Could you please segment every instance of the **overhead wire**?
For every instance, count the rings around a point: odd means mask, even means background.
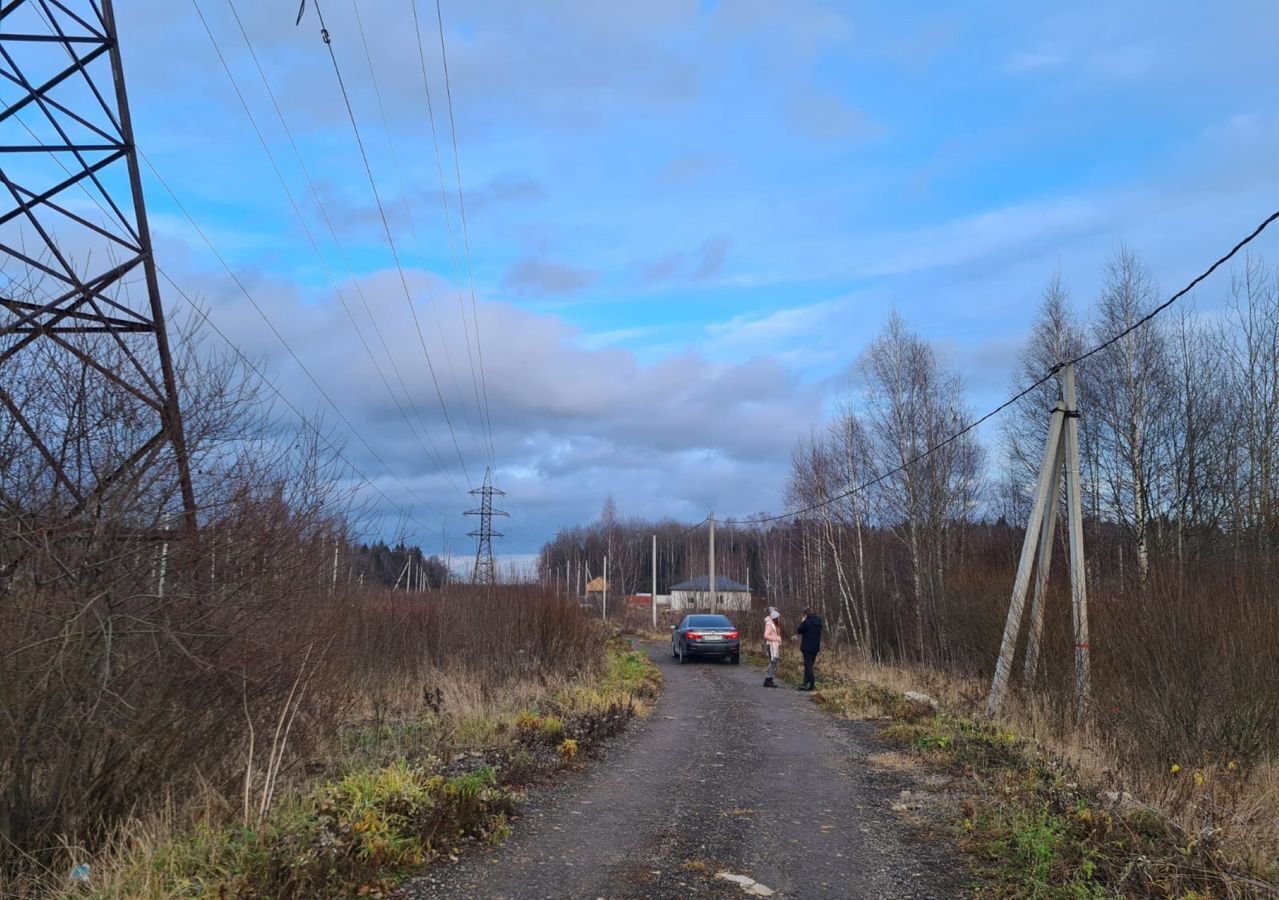
[[[1256,228],[1181,289],[1129,326],[1092,348],[1054,366],[1041,378],[943,440],[929,447],[892,469],[829,498],[798,509],[778,514],[745,520],[723,520],[723,524],[744,525],[757,525],[796,517],[825,507],[870,488],[902,472],[952,443],[1016,403],[1053,378],[1064,366],[1077,364],[1108,348],[1140,327],[1144,326],[1187,294],[1264,232],[1266,228],[1279,219],[1279,209],[1261,222]]]
[[[329,393],[302,360],[237,274],[211,240],[149,158],[141,149],[135,148],[138,157],[144,161],[156,179],[232,280],[236,286],[302,372],[356,438],[379,464],[395,477],[394,472],[334,401]],[[444,513],[409,489],[409,493],[419,502],[436,513]]]
[[[1279,219],[1279,209],[1263,221],[1248,235],[1239,241],[1235,246],[1179,291],[1132,324],[1094,348],[1070,360],[1070,364],[1076,364],[1111,346],[1137,329],[1143,326],[1187,294],[1257,237],[1270,225]],[[1048,374],[1053,374],[1067,363],[1061,363]]]
[[[395,357],[392,353],[367,297],[338,235],[327,207],[301,152],[296,139],[267,76],[233,0],[226,0],[281,126],[285,133],[314,199],[358,296],[406,399],[413,405],[411,394]],[[420,411],[415,407],[421,426],[437,456],[449,482],[457,489],[464,493],[447,474],[447,467],[443,467],[443,459],[430,436],[430,431]]]
[[[469,235],[469,225],[466,209],[458,146],[457,132],[446,43],[445,31],[440,0],[436,0],[437,20],[449,116],[450,130],[459,203],[459,211],[463,232],[463,238],[472,311],[472,321],[475,332],[476,349],[487,426],[492,442],[492,424],[479,322],[478,305],[475,292],[473,266]]]
[[[259,125],[198,1],[192,0],[193,5],[223,69],[291,207],[327,277],[366,354],[410,432],[427,457],[456,490],[462,490],[453,480],[424,422],[420,435],[377,360],[334,275]],[[277,110],[323,216],[344,261],[347,257],[326,210],[278,106]],[[363,292],[347,260],[347,267],[352,283],[363,298]],[[412,399],[401,376],[401,386],[411,406]],[[394,357],[383,338],[383,346],[394,367]],[[376,330],[378,325],[365,299],[365,305]],[[236,19],[241,22],[232,0],[227,1]],[[247,34],[242,31],[246,44],[253,53]],[[270,91],[264,75],[259,66],[259,73]]]
[[[270,320],[240,280],[230,268],[224,259],[164,179],[151,161],[136,145],[134,149],[145,162],[157,179],[204,241],[253,306],[295,361],[328,403],[347,426],[373,457],[399,485],[407,494],[432,511],[443,516],[447,519],[447,515],[428,502],[405,484],[386,463],[384,459],[369,444],[358,431],[354,429],[349,420],[337,406],[332,399],[283,338]],[[204,311],[188,296],[171,276],[153,259],[156,269],[183,298],[192,308],[228,345],[232,350],[262,381],[266,386],[282,400],[299,419],[301,423],[311,428],[333,453],[348,466],[355,475],[359,476],[363,483],[368,484],[386,502],[399,510],[403,520],[412,521],[427,533],[432,531],[415,518],[380,488],[373,480],[358,469],[338,448],[331,439],[289,400],[278,387],[267,378],[264,372],[248,358],[230,338],[216,326]],[[256,55],[250,43],[249,48],[275,108],[281,119],[281,123],[289,137],[291,144],[303,167],[312,190],[316,195],[318,201],[318,194],[307,170],[302,162],[300,153],[276,100],[275,96],[267,82]],[[102,199],[94,196],[83,184],[78,184],[79,188],[85,195],[109,220],[112,216],[110,212],[103,207]],[[38,136],[20,115],[15,114],[13,118],[34,138],[39,140]],[[349,271],[351,268],[330,221],[326,211],[324,216],[334,234],[335,243],[337,244]],[[248,44],[248,37],[244,31],[243,24],[232,2],[228,0],[231,5],[232,11],[241,29],[242,34]],[[72,47],[63,44],[64,49],[70,56],[73,62],[80,62]],[[374,324],[375,329],[381,339],[381,333],[377,326],[376,321],[368,307],[367,300],[365,300],[365,308]],[[440,470],[455,488],[458,488],[449,476],[445,467],[441,463]],[[66,166],[61,160],[54,156],[54,160],[65,173],[70,174]],[[382,342],[394,367],[394,358],[386,346],[384,338]],[[365,299],[357,281],[352,277],[362,300]],[[464,475],[465,475],[465,465],[461,458],[459,449],[459,462],[462,462]],[[201,12],[200,18],[208,31],[208,27]],[[257,126],[250,112],[250,119],[257,131]],[[45,18],[46,23],[53,29],[55,25]],[[246,112],[249,112],[241,94],[240,100],[246,107]],[[232,83],[240,94],[238,87],[232,77]],[[458,444],[454,436],[455,450]],[[124,285],[127,292],[128,285],[125,281]],[[403,378],[400,378],[401,384],[404,388]],[[215,49],[217,49],[216,39],[214,41]],[[291,194],[289,194],[291,203],[293,202]],[[219,49],[219,56],[221,59],[222,55]],[[377,368],[376,360],[374,362],[375,368]],[[274,160],[272,156],[272,163],[274,167]],[[445,414],[447,422],[447,408]],[[224,58],[223,60],[224,67],[226,64]],[[295,203],[295,212],[298,211]],[[320,209],[324,212],[322,204]],[[310,238],[309,228],[307,234]],[[328,271],[327,264],[324,268]],[[40,17],[44,18],[43,12]],[[359,330],[356,325],[357,334]],[[405,390],[407,397],[407,386]],[[288,193],[286,184],[286,194]],[[199,9],[197,4],[197,13]],[[277,167],[277,176],[279,172]]]
[[[380,118],[413,240],[420,258],[425,256],[412,202],[403,173],[373,60],[359,8],[359,0],[352,0],[352,6]],[[427,297],[433,314],[449,374],[452,378],[455,394],[472,441],[477,441],[476,430],[467,405],[462,396],[461,383],[456,371],[445,333],[435,292],[428,277],[426,284]],[[463,320],[463,334],[469,350],[469,336]],[[481,431],[483,427],[483,411],[477,404],[477,413],[480,417]],[[480,449],[483,455],[488,449],[481,436]]]
[[[427,365],[462,471],[468,485],[472,483],[429,351],[427,347],[408,281],[390,225],[388,216],[376,183],[371,164],[332,42],[332,37],[326,26],[319,0],[315,0],[315,6],[321,29],[321,36],[329,55],[370,186],[376,203],[381,221]]]
[[[198,316],[218,334],[243,363],[258,376],[262,383],[284,402],[297,417],[302,424],[310,428],[325,444],[335,456],[348,466],[354,474],[367,484],[385,501],[395,508],[406,518],[413,521],[420,527],[426,528],[399,504],[391,498],[368,476],[358,469],[354,464],[321,429],[299,410],[265,374],[211,319],[208,315],[181,287],[173,278],[153,257],[152,261],[158,274],[162,276],[187,303]],[[444,514],[419,497],[399,479],[376,452],[369,448],[373,456],[402,487],[408,493],[429,509],[442,515]],[[112,214],[103,206],[102,201],[91,192],[81,183],[79,188],[104,216],[110,218]],[[135,150],[165,187],[171,196],[175,196],[160,177],[154,166],[141,150],[135,147]],[[13,117],[32,138],[39,139],[36,133],[21,115],[15,113]],[[70,171],[60,158],[53,157],[54,161],[66,174],[70,175]],[[335,412],[346,421],[340,410],[334,405]],[[192,224],[199,231],[198,225],[192,220]],[[328,399],[327,394],[320,388],[321,393]],[[291,349],[285,344],[286,348],[292,353]],[[72,53],[72,59],[76,58]]]
[[[197,302],[187,294],[168,272],[157,264],[156,269],[202,321],[215,332],[268,389],[290,409],[302,424],[308,427],[325,445],[331,453],[342,462],[389,505],[398,511],[403,520],[411,521],[426,535],[433,530],[419,520],[401,504],[389,496],[374,480],[364,473],[346,456],[332,439],[288,398],[266,375],[211,318]],[[442,515],[446,515],[421,499],[398,478],[375,453],[378,460],[404,490],[432,511]]]
[[[420,68],[426,100],[442,208],[448,240],[452,272],[457,291],[459,311],[464,330],[476,401],[487,436],[491,467],[496,468],[495,450],[485,389],[483,401],[480,395],[480,379],[477,375],[475,355],[472,351],[470,328],[467,324],[467,318],[457,255],[457,243],[454,233],[451,210],[449,205],[429,77],[427,71],[426,58],[418,9],[417,0],[411,0],[411,4]],[[476,336],[478,341],[478,327],[476,327]]]
[[[709,521],[711,514],[708,513],[703,519],[687,528],[678,535],[671,539],[677,541],[681,539],[701,526]]]

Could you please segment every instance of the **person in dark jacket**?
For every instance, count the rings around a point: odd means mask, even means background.
[[[811,691],[815,689],[815,679],[814,666],[817,655],[820,650],[821,635],[823,624],[821,618],[810,609],[805,609],[803,618],[797,628],[796,632],[800,637],[800,649],[802,654],[804,666],[804,683],[798,690],[805,691]]]

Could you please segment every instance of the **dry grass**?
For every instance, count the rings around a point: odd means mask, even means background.
[[[387,895],[400,878],[437,858],[455,856],[467,842],[505,838],[507,816],[523,784],[572,766],[634,713],[649,707],[659,685],[655,668],[641,655],[616,642],[577,675],[507,681],[499,689],[479,671],[454,663],[446,670],[424,669],[416,685],[403,678],[384,686],[386,702],[352,708],[377,709],[382,718],[352,722],[311,754],[311,764],[292,771],[267,816],[246,823],[233,800],[209,788],[190,803],[169,803],[120,824],[104,847],[90,858],[92,875],[87,885],[70,885],[59,871],[12,882],[4,896],[121,899],[138,897],[175,898],[200,895],[298,898]]]
[[[1092,890],[1091,878],[1103,878],[1104,847],[1122,872],[1124,853],[1144,853],[1164,857],[1141,860],[1147,887],[1161,896],[1235,897],[1265,896],[1279,884],[1279,766],[1272,757],[1243,762],[1173,764],[1160,772],[1125,764],[1132,758],[1098,722],[1079,728],[1065,727],[1060,711],[1038,694],[1014,694],[997,722],[986,725],[982,712],[987,684],[976,678],[949,675],[923,666],[875,665],[853,654],[833,653],[821,656],[816,702],[837,715],[898,721],[888,732],[941,764],[956,766],[996,788],[994,802],[985,799],[985,842],[976,849],[998,853],[1005,864],[1016,861],[1016,842],[1048,841],[1070,862],[1069,877],[1080,877],[1079,890]],[[1083,827],[1073,808],[1096,810],[1097,820],[1120,828],[1128,816],[1139,823],[1124,851],[1107,832]],[[1038,785],[1046,778],[1070,786],[1051,806]],[[937,699],[941,713],[904,701],[901,694],[914,691]],[[782,675],[798,677],[797,661],[788,658]],[[1013,880],[1010,897],[1027,888],[1025,881]],[[1069,838],[1079,842],[1076,857],[1065,851]],[[1004,875],[1016,879],[1024,875],[1024,868]],[[974,829],[971,809],[963,827]]]
[[[412,595],[379,591],[342,598],[310,598],[311,612],[287,630],[257,634],[253,644],[279,674],[275,705],[237,691],[226,694],[225,730],[192,764],[164,756],[130,761],[135,770],[152,772],[152,783],[135,786],[132,811],[84,832],[60,831],[22,855],[11,852],[8,871],[0,875],[0,896],[85,896],[68,885],[67,874],[76,864],[91,864],[91,897],[186,896],[192,888],[303,897],[336,896],[354,887],[379,888],[380,880],[454,848],[422,836],[445,827],[439,815],[456,820],[446,831],[496,839],[504,833],[504,814],[520,782],[570,764],[646,706],[658,688],[651,665],[619,644],[605,653],[605,629],[572,605],[529,588]],[[219,694],[170,690],[172,727],[194,714],[219,715]],[[349,836],[377,826],[387,832],[358,865],[331,857]],[[394,796],[419,797],[412,809],[396,811]],[[243,716],[245,703],[263,705],[262,716]],[[373,819],[348,819],[362,803]],[[519,726],[530,718],[538,724],[532,732]],[[320,662],[313,648],[320,640],[325,651]]]

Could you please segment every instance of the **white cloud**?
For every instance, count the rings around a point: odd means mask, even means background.
[[[821,391],[797,378],[771,356],[741,362],[715,362],[687,351],[646,364],[618,347],[597,347],[559,317],[483,300],[479,306],[484,366],[501,482],[522,510],[525,549],[561,524],[577,521],[611,492],[625,514],[674,514],[689,497],[728,508],[753,510],[776,504],[773,488],[761,488],[761,473],[787,458],[792,440],[820,415]],[[348,456],[390,495],[407,497],[397,478],[438,508],[459,511],[470,501],[447,483],[463,481],[420,343],[426,343],[472,481],[480,477],[485,461],[463,327],[447,282],[410,271],[410,285],[424,333],[419,339],[395,272],[380,272],[360,281],[408,389],[409,421],[431,432],[449,473],[441,472],[425,455],[352,332],[351,324],[332,296],[310,304],[286,280],[242,272],[247,287],[336,404],[395,471],[388,476],[349,433],[344,437]],[[333,413],[315,400],[316,390],[270,335],[247,300],[215,273],[179,279],[208,299],[213,321],[250,356],[266,354],[271,376],[290,399],[307,410],[317,410],[343,435]],[[356,317],[397,394],[399,387],[366,316],[356,307]],[[428,281],[439,303],[439,321],[425,297]]]
[[[975,262],[985,257],[1010,255],[1022,247],[1051,239],[1057,239],[1096,226],[1101,211],[1088,199],[1067,197],[1035,203],[1021,203],[985,211],[903,233],[874,237],[857,247],[855,268],[862,276],[886,276]]]
[[[842,317],[852,304],[852,298],[840,298],[803,306],[791,307],[760,314],[738,314],[724,322],[710,324],[707,330],[717,344],[732,351],[748,351],[765,352],[817,337],[824,330],[836,319]]]

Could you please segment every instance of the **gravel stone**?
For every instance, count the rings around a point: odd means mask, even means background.
[[[924,900],[964,897],[970,877],[952,844],[889,809],[913,783],[908,774],[872,765],[867,758],[884,751],[872,723],[840,721],[819,711],[804,693],[762,690],[760,675],[751,668],[710,661],[679,666],[663,644],[644,648],[662,671],[666,687],[652,715],[636,723],[581,774],[568,773],[553,787],[530,791],[512,823],[512,835],[501,847],[471,849],[456,864],[434,868],[402,886],[397,900],[480,898],[523,900],[655,900],[659,898],[739,898],[758,885],[755,895],[802,900],[905,898]],[[718,876],[737,872],[750,883]]]

